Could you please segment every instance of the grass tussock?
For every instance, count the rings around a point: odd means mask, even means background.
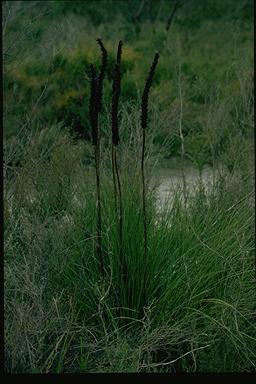
[[[125,160],[122,173],[123,229],[123,255],[125,260],[127,279],[120,279],[120,239],[116,227],[115,203],[108,158],[102,165],[102,251],[104,256],[105,276],[103,281],[94,252],[95,234],[95,197],[93,168],[85,170],[82,162],[84,150],[79,144],[72,144],[68,133],[66,137],[68,145],[57,162],[53,149],[49,159],[43,155],[40,173],[28,163],[17,174],[13,195],[7,199],[9,212],[5,220],[5,310],[6,370],[14,372],[152,372],[196,371],[253,370],[255,358],[255,329],[253,321],[255,314],[254,283],[254,218],[249,197],[239,177],[223,176],[208,195],[201,189],[194,195],[189,197],[189,209],[183,206],[180,190],[156,221],[156,204],[154,188],[146,191],[148,227],[148,265],[145,282],[147,305],[144,300],[142,272],[145,268],[144,253],[143,207],[140,197],[140,161],[136,163],[135,172],[131,174],[128,168],[134,169],[134,160],[129,164],[129,156]],[[72,180],[70,196],[65,206],[56,206],[61,177],[70,178],[74,169],[63,167],[73,158],[78,169],[76,177]],[[63,140],[63,132],[55,133],[56,143]],[[58,176],[51,171],[57,167],[62,169]],[[64,181],[62,195],[67,193],[67,185]],[[17,343],[17,331],[21,338]],[[46,212],[45,199],[48,195]]]
[[[5,371],[9,373],[147,372],[152,373],[199,372],[254,372],[256,357],[254,181],[252,47],[252,2],[216,1],[175,1],[172,6],[165,0],[143,2],[111,0],[85,1],[3,2],[4,131],[4,252]],[[169,198],[162,200],[161,163],[168,160],[170,177]],[[209,167],[212,173],[211,183],[205,184],[205,172]],[[162,57],[155,56],[145,84],[144,79],[155,51]],[[181,164],[184,183],[180,182],[180,168],[174,169],[174,162]],[[198,178],[190,183],[191,169],[197,171]],[[100,38],[95,45],[95,36],[103,36],[104,44]]]

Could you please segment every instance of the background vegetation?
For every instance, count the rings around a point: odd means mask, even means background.
[[[254,221],[253,72],[253,2],[249,0],[185,0],[181,2],[162,0],[89,0],[85,1],[3,1],[4,189],[5,284],[5,367],[8,372],[134,372],[255,371],[256,352],[255,311]],[[188,193],[188,206],[182,203],[182,191],[177,189],[175,198],[159,215],[156,204],[156,185],[148,184],[147,195],[149,258],[146,279],[147,298],[142,296],[143,237],[140,162],[141,151],[140,102],[146,76],[156,50],[160,56],[150,95],[150,125],[147,132],[147,177],[151,175],[154,160],[175,157],[194,164],[201,172],[205,164],[210,164],[219,176],[208,194],[199,180],[196,193]],[[105,264],[105,277],[100,276],[95,256],[95,180],[88,109],[90,90],[88,71],[90,63],[100,64],[100,56],[96,41],[99,36],[103,39],[109,56],[100,123],[102,157],[103,241]],[[118,154],[121,168],[124,217],[124,251],[127,268],[126,280],[119,276],[118,230],[114,207],[113,187],[111,176],[111,107],[112,73],[119,39],[124,43],[121,67],[122,81],[120,104],[120,146]],[[179,6],[167,31],[166,26],[176,2]]]

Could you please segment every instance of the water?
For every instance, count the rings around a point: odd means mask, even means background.
[[[183,177],[182,172],[181,161],[177,159],[171,159],[160,164],[162,165],[156,167],[153,173],[153,181],[158,183],[156,197],[157,195],[157,206],[159,210],[162,210],[167,200],[171,203],[178,188],[181,192],[183,189]],[[193,195],[198,189],[199,184],[200,176],[199,170],[191,164],[186,164],[183,168],[183,172],[186,186],[188,193]],[[218,166],[218,169],[214,169],[207,165],[202,168],[201,181],[203,186],[206,192],[209,192],[217,178],[219,177],[220,171],[224,171],[222,166]]]

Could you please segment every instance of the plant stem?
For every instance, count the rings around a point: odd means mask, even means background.
[[[114,146],[114,163],[115,171],[117,179],[118,193],[119,199],[119,228],[120,248],[120,258],[122,269],[122,276],[125,277],[126,275],[127,270],[125,264],[124,266],[123,251],[123,215],[122,196],[121,185],[119,172],[117,162],[116,149]]]
[[[145,296],[146,284],[145,280],[146,280],[147,259],[147,230],[146,209],[146,205],[145,180],[144,166],[145,148],[145,129],[143,129],[142,134],[142,152],[141,163],[142,183],[142,192],[143,212],[143,219],[144,239],[144,266],[143,287],[143,297]]]
[[[113,178],[114,192],[114,196],[115,210],[117,214],[117,187],[116,183],[115,166],[115,159],[114,161],[115,155],[115,147],[112,142],[112,174]]]
[[[97,206],[96,204],[97,212],[97,252],[98,258],[100,262],[100,267],[101,275],[103,275],[104,269],[103,259],[102,252],[102,242],[101,235],[102,229],[101,210],[101,206],[100,185],[100,166],[99,168],[100,160],[100,153],[99,142],[97,146],[94,145],[95,166],[96,172],[96,178],[97,198]]]

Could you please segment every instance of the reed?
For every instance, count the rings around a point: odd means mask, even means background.
[[[142,185],[142,193],[143,215],[144,239],[144,267],[143,290],[143,296],[145,297],[146,284],[145,284],[147,269],[147,258],[148,260],[147,253],[148,249],[147,240],[147,229],[146,206],[146,198],[145,193],[146,195],[145,180],[144,164],[145,154],[145,132],[147,127],[148,119],[148,101],[150,88],[152,84],[153,78],[158,61],[159,57],[159,53],[156,53],[152,64],[146,80],[141,103],[141,117],[142,139],[142,150],[141,163]]]

